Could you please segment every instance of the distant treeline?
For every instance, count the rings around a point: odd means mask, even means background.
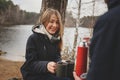
[[[85,16],[81,18],[80,18],[79,22],[80,20],[79,24],[80,22],[79,26],[88,28],[92,28],[94,25],[99,16]],[[73,17],[72,12],[66,12],[65,26],[68,27],[76,27],[76,21],[78,21],[74,18]]]
[[[99,16],[86,16],[80,19],[81,23],[81,26],[85,27],[90,28],[94,27],[94,25]]]
[[[38,13],[32,12],[28,12],[24,10],[21,10],[18,5],[16,5],[10,0],[0,0],[0,25],[7,25],[22,24],[35,24],[37,22],[39,15]],[[98,16],[86,16],[80,19],[80,24],[81,22],[80,26],[87,27],[93,27],[95,21],[97,20]],[[75,27],[76,25],[76,19],[73,17],[72,12],[66,12],[65,25],[67,27]]]
[[[26,12],[25,10],[21,10],[18,5],[16,5],[10,0],[0,0],[0,25],[7,25],[22,24],[35,24],[38,18],[39,14],[38,13],[30,12]]]

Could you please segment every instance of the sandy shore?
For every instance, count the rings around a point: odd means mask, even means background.
[[[23,62],[19,62],[11,61],[3,59],[0,59],[0,80],[7,80],[14,77],[21,78],[22,77],[20,71],[20,67],[22,66]]]

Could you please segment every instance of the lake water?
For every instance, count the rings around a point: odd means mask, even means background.
[[[31,29],[33,25],[15,25],[17,26],[5,27],[0,26],[0,50],[7,52],[8,53],[0,56],[2,58],[4,58],[9,60],[18,61],[25,61],[25,57],[24,59],[25,54],[25,50],[26,44],[28,38],[32,33]],[[74,40],[75,28],[65,28],[64,32],[63,41],[64,46],[69,46],[70,51],[72,48],[73,42]],[[90,34],[89,35],[90,31],[88,28],[81,28],[81,26],[78,30],[79,33],[78,38],[78,43],[77,43],[79,46],[79,42],[81,37],[86,37],[84,36],[88,37]]]

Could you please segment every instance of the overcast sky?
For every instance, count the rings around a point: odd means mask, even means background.
[[[42,0],[12,0],[14,4],[15,4],[19,5],[21,9],[31,12],[35,12],[39,13],[41,8],[41,4]],[[106,6],[103,1],[104,0],[96,0],[95,9],[95,15],[99,15],[103,14],[106,10]],[[85,16],[92,15],[92,11],[93,7],[91,6],[94,4],[90,3],[88,4],[83,4],[81,8],[81,13],[82,15],[80,16]],[[70,9],[73,13],[73,15],[76,15],[77,13],[77,1],[79,0],[68,0],[68,5],[67,10],[70,11]],[[84,3],[92,1],[93,0],[82,0],[82,3]]]

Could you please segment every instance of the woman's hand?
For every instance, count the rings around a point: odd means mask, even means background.
[[[75,80],[81,80],[80,77],[77,76],[76,72],[73,72],[73,76]]]
[[[50,62],[47,64],[47,68],[50,73],[55,73],[56,69],[56,65],[58,65],[54,62]]]

